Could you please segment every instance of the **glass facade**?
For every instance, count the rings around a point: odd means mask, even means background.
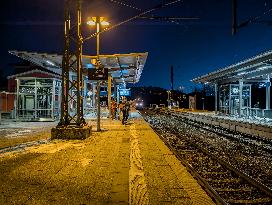
[[[228,85],[221,85],[219,88],[219,110],[220,112],[225,114],[237,116],[239,115],[240,97],[240,88],[239,84],[230,84]],[[247,110],[252,107],[251,106],[251,85],[244,84],[241,91],[242,93],[242,99],[241,110]],[[240,113],[243,115],[244,111],[243,113]]]
[[[21,77],[17,77],[17,92],[15,112],[15,116],[16,120],[31,121],[54,121],[59,119],[61,114],[61,105],[62,87],[61,80],[52,78]],[[84,78],[84,90],[82,94],[83,100],[83,108],[84,116],[88,118],[88,117],[93,118],[97,116],[97,107],[96,82],[89,82]],[[103,84],[101,87],[101,116],[104,117],[108,116],[107,99],[107,85]],[[75,115],[77,107],[77,96],[75,90],[71,89],[69,92],[70,97],[68,109],[72,116]],[[72,75],[71,82],[77,77]]]
[[[17,91],[16,114],[16,119],[21,120],[54,120],[58,118],[60,113],[61,89],[61,81],[57,79],[37,78],[17,78]]]

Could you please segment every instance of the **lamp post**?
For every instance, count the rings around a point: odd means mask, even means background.
[[[102,26],[109,26],[109,24],[105,19],[104,17],[91,17],[87,22],[88,25],[92,26],[96,26],[96,53],[97,57],[96,64],[96,69],[99,69],[99,62],[100,44],[100,30]],[[97,131],[101,131],[100,126],[100,90],[101,84],[100,86],[100,81],[98,81],[97,86]]]

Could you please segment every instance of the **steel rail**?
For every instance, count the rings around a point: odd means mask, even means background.
[[[164,137],[163,138],[159,132],[157,132],[151,125],[151,127],[153,130],[159,137],[168,147],[174,154],[178,159],[186,168],[196,179],[199,183],[206,191],[212,198],[217,204],[222,205],[230,205],[215,191],[204,178],[200,176],[197,172],[177,151]]]

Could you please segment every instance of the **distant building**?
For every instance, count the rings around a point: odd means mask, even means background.
[[[7,91],[1,92],[1,113],[11,113],[13,119],[28,120],[28,118],[41,120],[44,119],[48,120],[49,119],[53,120],[57,118],[59,114],[60,110],[60,101],[61,97],[60,95],[61,77],[60,75],[49,70],[43,68],[39,66],[33,65],[31,62],[30,64],[18,65],[15,66],[15,74],[7,77],[8,79],[8,87]]]

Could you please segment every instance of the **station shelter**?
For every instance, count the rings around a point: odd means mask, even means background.
[[[272,118],[271,101],[271,88],[272,66],[272,50],[253,57],[229,66],[207,74],[196,78],[192,80],[193,82],[207,84],[214,87],[215,99],[215,111],[217,114],[224,115],[233,116],[241,118],[250,118],[254,119],[265,118]],[[256,94],[260,93],[262,90],[264,94],[260,101],[256,101]],[[255,90],[256,86],[259,90]]]
[[[14,75],[8,77],[8,92],[11,96],[4,106],[4,102],[0,111],[4,111],[2,108],[8,105],[8,109],[4,110],[12,113],[12,117],[16,120],[43,121],[52,121],[56,120],[60,117],[61,103],[61,94],[62,55],[21,51],[9,51],[9,53],[31,63],[27,70],[22,68],[22,72],[18,72]],[[148,53],[131,53],[128,54],[99,55],[99,61],[108,71],[108,79],[100,81],[101,87],[100,97],[108,99],[106,101],[102,101],[106,110],[107,104],[109,105],[112,97],[119,101],[121,95],[126,88],[127,84],[133,83],[138,83],[148,55]],[[82,60],[84,72],[83,77],[84,91],[82,95],[84,104],[84,116],[96,116],[96,104],[97,92],[96,88],[98,81],[96,80],[90,80],[88,77],[88,70],[95,69],[95,65],[97,56],[91,56],[83,55]],[[75,109],[76,103],[70,102],[70,110]],[[76,74],[71,71],[70,75],[71,79],[76,78]],[[1,97],[0,103],[5,100]],[[70,92],[74,92],[72,89]]]

